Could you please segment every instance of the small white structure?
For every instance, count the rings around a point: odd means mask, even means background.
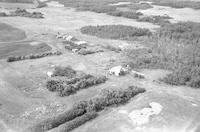
[[[64,5],[59,3],[60,2],[55,1],[51,1],[47,3],[47,6],[51,7],[62,8],[64,7]]]
[[[52,77],[53,73],[53,72],[48,71],[47,74],[48,77]]]
[[[80,45],[87,45],[87,42],[85,41],[76,41],[75,44]]]
[[[80,50],[76,49],[72,49],[72,52],[76,53],[77,52]]]
[[[161,112],[163,108],[159,103],[153,102],[149,104],[149,106],[140,110],[135,110],[133,111],[128,115],[129,117],[135,125],[142,125],[148,123],[150,119],[149,118],[155,115],[161,114],[159,113]]]
[[[127,69],[121,66],[118,66],[114,67],[109,70],[109,74],[117,76],[123,75],[127,73],[129,71]]]
[[[145,75],[142,73],[132,70],[131,72],[133,73],[134,77],[141,78],[141,79],[145,78]]]
[[[75,40],[75,37],[70,35],[64,35],[62,38],[65,40],[69,41],[73,41],[74,38]]]

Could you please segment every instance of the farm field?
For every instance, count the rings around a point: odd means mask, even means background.
[[[8,1],[0,0],[0,12],[8,13],[14,11],[19,7],[25,9],[29,12],[38,12],[42,14],[44,18],[40,19],[18,16],[10,16],[0,17],[0,131],[5,132],[105,132],[200,132],[200,96],[199,48],[200,40],[200,15],[199,2],[195,3],[190,1],[184,2],[165,2],[154,0],[145,1],[135,0],[68,0],[46,1],[47,6],[40,8],[35,8],[33,4],[23,0],[19,1],[14,0]],[[113,69],[120,68],[123,67],[124,73],[118,75]]]
[[[19,29],[13,27],[4,23],[0,23],[0,29],[1,27],[0,36],[0,42],[4,42],[15,41],[19,40],[27,38],[26,37],[25,32]]]

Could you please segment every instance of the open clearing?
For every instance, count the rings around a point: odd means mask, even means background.
[[[134,98],[126,105],[111,109],[101,112],[99,117],[74,130],[74,132],[133,132],[131,131],[140,132],[199,132],[200,126],[200,110],[200,90],[181,86],[171,86],[160,82],[159,78],[164,76],[170,72],[162,70],[152,70],[146,69],[140,71],[148,76],[144,79],[138,79],[130,75],[118,77],[108,75],[108,69],[115,65],[119,65],[122,60],[121,54],[111,51],[102,52],[86,56],[82,56],[65,50],[61,41],[56,38],[56,33],[61,32],[70,34],[81,40],[85,40],[92,45],[98,45],[102,46],[111,45],[115,47],[125,47],[140,45],[137,43],[124,41],[120,40],[104,39],[81,34],[80,28],[89,25],[106,25],[119,24],[149,29],[154,32],[159,26],[150,23],[138,22],[134,20],[90,12],[75,11],[75,9],[58,6],[52,6],[35,9],[31,9],[29,4],[19,4],[29,11],[36,11],[44,13],[44,19],[34,19],[19,17],[0,17],[0,24],[0,57],[0,129],[4,132],[21,132],[26,128],[34,123],[61,113],[71,108],[73,104],[82,100],[86,100],[99,95],[100,91],[104,89],[124,89],[131,85],[143,87],[148,91],[143,94],[139,95]],[[106,75],[110,79],[104,84],[95,86],[79,91],[75,94],[67,97],[59,97],[56,93],[50,92],[46,89],[47,71],[53,71],[52,65],[64,67],[70,65],[73,69],[82,71],[89,74],[98,75]],[[141,126],[135,125],[128,116],[133,110],[142,109],[152,102],[157,102],[163,106],[163,110],[160,115],[151,118],[149,123]],[[62,51],[64,55],[47,57],[33,60],[27,60],[10,63],[5,62],[5,58],[11,55],[27,55],[33,53],[42,53],[52,49]],[[166,9],[149,9],[152,15],[157,12],[169,15],[178,21],[183,21],[182,12],[192,11],[189,9],[174,9],[166,7]],[[196,22],[200,22],[200,14],[196,11],[190,13],[184,20],[191,20]],[[8,11],[10,9],[0,8],[0,11]],[[0,3],[0,7],[6,7],[5,3]],[[56,128],[49,131],[56,132]],[[9,7],[13,9],[13,5]],[[125,112],[120,113],[121,110]]]

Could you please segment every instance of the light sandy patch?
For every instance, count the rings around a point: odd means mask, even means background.
[[[119,3],[108,4],[111,6],[115,6],[124,5],[128,5],[132,3],[130,2],[117,2]]]
[[[160,114],[161,110],[162,112],[162,107],[159,103],[155,102],[153,102],[149,104],[149,106],[140,110],[135,110],[133,111],[128,115],[129,117],[132,121],[134,125],[143,125],[149,123],[150,119],[150,117]]]
[[[42,44],[42,42],[41,42],[33,41],[35,42],[32,42],[29,44],[33,46]]]

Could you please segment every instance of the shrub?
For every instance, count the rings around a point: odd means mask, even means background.
[[[99,115],[97,113],[93,111],[94,112],[89,112],[83,115],[76,118],[75,119],[65,123],[66,124],[62,124],[60,127],[59,125],[59,132],[67,132],[71,131],[76,128],[95,118]]]
[[[72,78],[75,77],[76,73],[76,71],[74,70],[69,66],[65,67],[56,67],[54,72],[53,73],[52,77],[53,76],[64,76],[68,78]]]
[[[55,91],[59,91],[64,89],[63,83],[64,82],[59,79],[50,79],[52,80],[48,80],[46,86],[48,90],[54,92]]]
[[[130,26],[118,25],[104,25],[102,26],[86,26],[81,28],[81,32],[84,34],[86,34],[96,36],[101,38],[118,39],[128,40],[135,37],[146,36],[152,35],[151,34],[150,30],[143,28],[138,28]]]

